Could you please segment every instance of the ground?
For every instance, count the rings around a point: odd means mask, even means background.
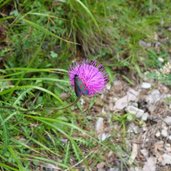
[[[135,171],[167,171],[171,170],[171,103],[170,105],[171,92],[169,88],[163,84],[157,82],[153,80],[150,80],[144,76],[144,79],[139,85],[133,86],[123,81],[118,79],[114,81],[112,85],[108,85],[104,94],[99,97],[96,102],[95,106],[93,108],[95,115],[102,115],[97,117],[96,127],[96,131],[99,138],[103,141],[108,138],[115,132],[116,140],[126,144],[127,154],[129,157],[125,156],[127,159],[127,166],[122,170]],[[97,165],[97,170],[101,171],[105,170],[112,171],[119,171],[123,169],[113,165],[110,169],[105,166],[109,164],[103,163]],[[125,122],[124,117],[127,117]]]

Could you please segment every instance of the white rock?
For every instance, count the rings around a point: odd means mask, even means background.
[[[171,125],[171,117],[170,116],[166,116],[168,117],[164,118],[164,121],[169,125]]]
[[[104,131],[104,119],[100,117],[99,117],[96,122],[96,130],[97,134],[103,133]]]
[[[56,165],[50,164],[48,163],[43,166],[43,168],[45,168],[45,170],[55,170],[56,171],[56,170],[60,170],[59,167],[55,166]],[[44,170],[44,169],[43,170]]]
[[[141,118],[143,116],[144,112],[142,109],[138,109],[137,107],[133,106],[128,106],[126,109],[126,111],[130,113],[135,114],[135,115],[137,118]]]
[[[145,121],[148,119],[149,115],[147,112],[143,114],[141,118],[144,122]]]
[[[85,101],[82,97],[80,100],[80,104],[83,105],[85,104]]]
[[[130,88],[127,93],[128,99],[130,101],[137,101],[138,99],[139,92],[134,90],[135,89],[132,89]]]
[[[129,171],[142,171],[142,168],[138,167],[132,167],[127,170]]]
[[[103,141],[110,137],[110,134],[103,133],[103,135],[102,133],[99,137],[98,136],[99,140]]]
[[[142,40],[140,40],[139,43],[140,46],[143,47],[151,47],[151,43],[150,42],[146,42]]]
[[[95,130],[96,128],[96,133],[98,137],[99,140],[103,141],[111,135],[105,133],[104,130],[105,129],[104,126],[104,119],[101,117],[99,117],[96,122],[96,126]]]
[[[138,134],[139,132],[139,127],[133,123],[131,123],[128,128],[128,132],[131,133],[133,133]]]
[[[167,129],[162,129],[161,134],[163,137],[167,137],[168,135]]]
[[[161,133],[160,135],[160,131],[156,131],[158,132],[154,135],[158,138],[159,136],[160,138]]]
[[[156,159],[153,157],[149,157],[145,163],[143,168],[142,171],[156,171]]]
[[[150,89],[151,88],[151,84],[147,82],[143,82],[141,85],[141,88],[146,89]]]
[[[164,61],[164,59],[162,57],[158,57],[158,62],[159,60],[162,64]]]
[[[125,108],[127,106],[129,102],[127,96],[125,96],[121,98],[116,101],[114,108],[116,110],[121,110]]]
[[[127,105],[128,107],[129,102],[132,101],[137,101],[138,99],[139,92],[136,91],[132,89],[129,89],[127,93],[128,94],[123,97],[117,100],[114,107],[115,110],[121,110],[125,108]]]
[[[146,97],[146,101],[150,104],[154,104],[162,98],[162,97],[159,90],[155,89]]]
[[[165,149],[167,152],[171,152],[171,145],[168,143],[165,144]]]
[[[101,117],[99,117],[96,122],[96,128],[95,126],[97,137],[98,135],[99,140],[102,140],[102,138],[104,131],[104,119]]]
[[[171,164],[171,154],[163,154],[162,159],[163,157],[162,164],[163,166],[167,164]]]
[[[171,142],[171,135],[169,135],[168,138]]]
[[[147,149],[143,149],[139,151],[143,154],[143,155],[146,159],[147,158],[149,153]]]
[[[120,171],[119,168],[115,167],[113,168],[111,168],[107,171]]]
[[[106,89],[109,90],[111,89],[111,84],[108,83],[106,86]]]

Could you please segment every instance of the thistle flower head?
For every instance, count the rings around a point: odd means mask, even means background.
[[[77,85],[75,85],[76,83],[75,79],[79,79],[82,85],[79,86],[83,86],[86,90],[86,94],[82,93],[82,95],[84,94],[89,95],[93,95],[102,91],[104,88],[106,84],[108,79],[106,74],[102,65],[97,65],[95,61],[84,61],[82,62],[73,64],[70,68],[69,71],[69,75],[71,86],[75,89]],[[77,96],[77,91],[76,94]]]

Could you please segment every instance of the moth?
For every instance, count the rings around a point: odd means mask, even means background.
[[[77,97],[81,97],[83,95],[88,95],[89,93],[89,92],[85,85],[79,77],[80,76],[76,75],[74,77],[74,87],[75,93]]]

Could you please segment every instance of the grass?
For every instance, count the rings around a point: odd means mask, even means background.
[[[33,170],[46,168],[48,163],[63,170],[88,169],[96,169],[97,164],[105,160],[105,156],[110,152],[115,155],[121,166],[127,166],[127,160],[129,155],[125,146],[124,142],[118,143],[114,141],[118,134],[118,132],[103,142],[99,141],[96,137],[94,128],[94,124],[96,117],[91,115],[91,108],[94,104],[95,99],[91,99],[88,110],[84,109],[79,102],[75,103],[76,99],[74,93],[69,84],[67,71],[72,61],[86,59],[97,60],[105,65],[111,83],[118,72],[125,74],[123,78],[132,84],[133,80],[127,76],[127,71],[137,74],[141,77],[142,72],[151,69],[158,69],[168,62],[170,53],[169,50],[170,41],[167,41],[158,46],[143,47],[138,44],[141,39],[146,42],[155,43],[162,40],[158,37],[169,37],[170,33],[164,29],[170,25],[170,1],[164,3],[149,1],[122,1],[118,0],[114,1],[110,0],[99,1],[81,0],[56,1],[38,0],[35,1],[25,0],[21,2],[9,0],[0,1],[0,57],[0,128],[0,170]],[[126,114],[121,117],[117,117],[110,121],[114,124],[117,120],[121,125],[123,129],[123,136],[125,136],[126,124],[128,119]],[[163,63],[158,60],[158,56],[164,59]],[[63,93],[67,95],[67,99],[62,97]],[[109,167],[113,167],[112,163],[108,163]],[[72,107],[68,106],[73,103]]]

